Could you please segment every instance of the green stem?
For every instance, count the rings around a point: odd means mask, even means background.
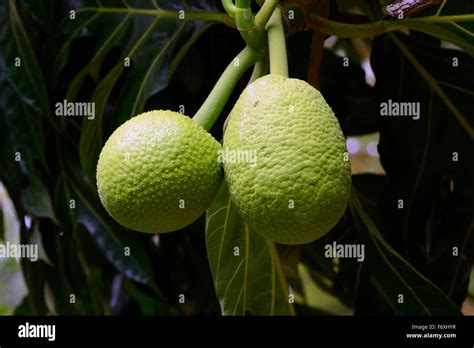
[[[250,0],[236,0],[235,5],[232,0],[222,0],[223,6],[227,13],[232,17],[235,22],[235,25],[239,31],[247,46],[258,49],[263,49],[266,45],[266,39],[265,26],[278,3],[278,0],[267,0],[261,8],[255,18],[250,7]]]
[[[276,8],[273,13],[267,25],[268,45],[269,49],[270,61],[270,73],[289,77],[288,68],[286,46],[286,39],[281,16],[281,12],[279,8]]]
[[[319,16],[313,13],[310,13],[311,23],[311,28],[320,32],[330,35],[334,35],[338,37],[344,38],[367,37],[371,37],[395,30],[407,28],[404,24],[402,26],[403,21],[381,21],[365,24],[350,24],[333,21]]]
[[[334,21],[319,16],[312,12],[308,15],[311,19],[310,27],[320,32],[330,35],[334,35],[342,38],[371,37],[396,30],[411,29],[418,29],[414,26],[418,24],[437,23],[450,23],[468,21],[474,21],[474,14],[443,16],[433,16],[410,18],[398,21],[390,20],[385,20],[364,24],[351,24]]]
[[[267,24],[278,5],[278,0],[266,0],[259,11],[255,17],[255,18],[257,25],[261,28],[265,28],[266,24]]]
[[[228,66],[215,85],[208,97],[194,116],[193,120],[202,126],[205,130],[210,130],[219,116],[235,86],[245,71],[262,58],[262,50],[258,50],[250,47],[245,47],[233,60]]]
[[[256,63],[252,72],[252,74],[249,80],[248,84],[250,84],[257,79],[267,74],[268,74],[268,57],[266,54],[266,56]]]
[[[234,5],[233,0],[222,0],[222,4],[225,10],[229,16],[234,17],[235,12],[237,11],[237,7]]]
[[[237,7],[242,8],[250,8],[251,2],[250,0],[236,0],[236,2],[235,3]]]
[[[265,28],[272,15],[277,7],[278,3],[278,0],[266,0],[265,2],[260,9],[255,17],[255,21],[260,28]]]

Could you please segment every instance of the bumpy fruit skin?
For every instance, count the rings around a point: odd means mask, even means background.
[[[100,155],[97,167],[97,183],[99,195],[102,203],[110,215],[122,225],[137,231],[153,233],[171,232],[183,228],[197,219],[210,205],[221,183],[222,177],[222,168],[216,157],[222,146],[207,132],[200,126],[184,115],[175,112],[158,110],[144,113],[133,118],[117,128],[107,141]]]
[[[229,153],[223,165],[232,200],[244,221],[254,230],[272,241],[292,245],[308,243],[321,237],[334,227],[343,214],[347,205],[351,188],[351,175],[350,164],[347,160],[345,140],[337,119],[322,95],[305,81],[274,75],[267,75],[255,81],[244,90],[230,114],[229,122],[224,135],[223,150]],[[245,159],[245,151],[256,151],[255,165],[239,162],[229,154],[235,153],[235,158]]]

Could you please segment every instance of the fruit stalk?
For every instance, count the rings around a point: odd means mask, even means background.
[[[235,0],[235,6],[232,0],[222,0],[223,6],[227,13],[232,17],[235,22],[236,26],[245,42],[247,46],[262,50],[266,45],[266,36],[265,27],[278,3],[278,0],[267,0],[254,18],[250,5],[251,1],[249,0]]]
[[[270,73],[287,77],[289,76],[287,58],[286,43],[286,39],[281,16],[281,10],[277,7],[274,11],[266,27],[267,31],[269,52],[270,58]]]
[[[247,46],[235,57],[225,70],[215,85],[208,97],[194,116],[192,119],[205,129],[209,131],[212,127],[218,118],[227,101],[235,86],[245,71],[261,59],[264,51],[253,48]]]
[[[236,0],[236,6],[240,8],[250,8],[250,6],[251,0]]]
[[[275,11],[278,10],[277,17],[274,24],[271,26],[272,30],[277,32],[273,36],[279,36],[279,39],[275,38],[274,41],[283,40],[279,45],[283,45],[284,57],[284,63],[279,64],[286,64],[286,53],[285,40],[281,18],[281,14],[277,6],[278,0],[266,0],[254,19],[250,6],[250,1],[236,1],[236,5],[230,0],[223,0],[222,2],[225,9],[232,17],[235,21],[238,28],[247,45],[233,60],[228,66],[219,79],[208,97],[194,116],[193,120],[202,126],[205,130],[210,130],[219,116],[235,86],[240,78],[247,69],[261,60],[267,44],[264,28],[269,20],[274,16]],[[264,65],[257,64],[251,78],[256,78],[262,75],[265,70]],[[282,54],[280,49],[275,51],[275,54]]]
[[[265,28],[275,9],[277,8],[278,2],[277,0],[266,0],[259,11],[255,17],[256,22],[261,28]]]
[[[268,57],[266,56],[256,63],[252,72],[252,74],[249,80],[248,84],[252,83],[254,81],[260,77],[264,76],[264,75],[268,74]]]

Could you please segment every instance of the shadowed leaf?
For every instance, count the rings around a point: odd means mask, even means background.
[[[437,287],[429,280],[422,275],[397,253],[383,238],[377,228],[361,205],[357,196],[353,191],[350,203],[353,216],[357,215],[363,225],[358,228],[360,239],[364,242],[366,250],[366,260],[370,273],[370,279],[378,292],[395,314],[414,315],[460,315],[461,313],[458,307]]]

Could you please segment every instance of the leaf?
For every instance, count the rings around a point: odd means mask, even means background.
[[[329,20],[321,17],[314,13],[310,13],[312,20],[311,27],[326,34],[333,35],[340,37],[372,37],[383,33],[397,30],[410,29],[423,32],[433,36],[439,39],[453,43],[460,47],[467,53],[474,57],[474,7],[472,1],[450,1],[444,0],[436,12],[431,15],[403,19],[391,20],[381,20],[365,24],[347,24]],[[434,10],[430,8],[427,12]]]
[[[354,216],[357,214],[365,228],[358,227],[360,238],[364,241],[366,258],[371,275],[371,280],[381,296],[390,307],[395,314],[412,315],[461,315],[460,309],[437,287],[415,269],[392,248],[383,238],[377,228],[363,208],[357,196],[353,191],[350,202],[350,206]],[[403,303],[398,302],[399,294],[403,295]]]
[[[474,7],[472,1],[462,1],[450,2],[443,0],[441,4],[432,15],[408,19],[404,21],[410,29],[417,30],[431,35],[439,39],[453,43],[460,47],[467,53],[474,57]]]
[[[460,24],[454,21],[446,20],[446,22],[437,23],[433,22],[428,19],[422,22],[420,18],[419,22],[414,20],[406,25],[408,28],[429,34],[441,40],[452,43],[458,46],[471,56],[474,56],[474,16],[473,14],[471,23],[462,23]],[[442,21],[442,17],[438,17]]]
[[[328,314],[337,315],[349,315],[353,314],[353,310],[345,305],[331,293],[325,291],[311,278],[308,268],[302,264],[299,264],[298,270],[301,278],[304,300],[304,304],[309,307],[315,309],[322,311]]]
[[[33,228],[33,232],[30,238],[29,243],[33,245],[36,245],[38,249],[37,253],[37,261],[41,260],[47,264],[51,266],[53,266],[53,264],[49,258],[44,248],[38,221],[34,220],[33,223],[34,224]]]
[[[450,110],[452,114],[463,127],[472,139],[474,136],[474,129],[470,123],[464,115],[460,112],[458,108],[451,100],[446,94],[439,84],[436,80],[430,73],[430,72],[423,67],[416,58],[400,40],[394,35],[390,33],[390,36],[406,57],[410,62],[418,71],[432,90],[436,92]]]
[[[23,190],[21,195],[22,203],[25,209],[35,216],[40,217],[46,217],[51,219],[57,223],[57,220],[53,209],[49,192],[40,180],[35,180],[27,187]]]
[[[70,86],[66,95],[67,100],[76,98],[87,75],[95,64],[114,49],[115,65],[98,84],[92,96],[92,101],[96,106],[95,120],[84,120],[81,133],[79,150],[82,168],[91,182],[95,176],[95,168],[103,142],[104,133],[103,126],[104,114],[110,98],[118,98],[114,108],[116,113],[110,125],[112,130],[130,118],[143,112],[147,99],[165,88],[172,73],[192,43],[212,24],[222,17],[222,13],[217,12],[215,7],[207,2],[191,1],[189,7],[187,1],[177,2],[160,1],[160,7],[151,2],[142,8],[130,7],[123,1],[112,7],[94,6],[80,8],[76,13],[82,24],[70,23],[68,30],[71,35],[61,50],[58,60],[64,61],[64,56],[69,53],[74,37],[85,31],[92,35],[98,36],[98,43],[91,59],[76,76]],[[117,86],[115,85],[124,74],[124,82]],[[179,18],[181,9],[185,10],[185,18]],[[126,59],[131,66],[125,65]]]
[[[44,83],[36,58],[32,50],[15,6],[15,2],[5,1],[0,4],[0,22],[5,23],[0,29],[0,91],[0,107],[2,111],[0,115],[0,170],[3,174],[5,185],[16,199],[16,192],[20,189],[15,181],[20,177],[20,166],[24,165],[22,169],[32,175],[33,160],[40,161],[44,169],[48,171],[44,153],[43,132],[43,125],[42,120],[47,119],[51,121],[49,117],[48,100]],[[17,152],[21,155],[22,162],[14,161]],[[20,66],[15,66],[15,63],[20,63]]]
[[[83,225],[95,240],[107,259],[114,265],[117,270],[121,272],[129,278],[143,284],[147,284],[154,287],[152,267],[151,261],[147,252],[142,245],[138,243],[130,231],[126,231],[109,217],[101,206],[96,195],[92,195],[85,190],[81,190],[75,183],[71,182],[69,183],[76,198],[76,214],[78,222]],[[126,248],[129,248],[129,255],[126,255]]]
[[[439,23],[441,24],[433,23],[428,21],[424,22],[417,21],[409,22],[407,26],[411,29],[429,34],[441,40],[453,43],[463,49],[467,53],[472,56],[474,56],[474,14],[473,16],[472,23],[467,23],[459,24],[455,22]]]
[[[43,125],[39,115],[32,109],[23,103],[18,103],[18,99],[11,87],[7,84],[2,84],[0,80],[0,86],[4,86],[0,100],[0,106],[5,105],[4,111],[0,116],[0,158],[0,170],[5,172],[4,177],[11,178],[12,181],[17,181],[21,174],[26,174],[30,179],[34,179],[36,172],[33,165],[34,161],[38,161],[43,169],[47,172],[49,171],[46,161],[44,147]]]
[[[32,108],[49,122],[53,126],[55,126],[49,111],[49,104],[47,92],[43,77],[27,34],[17,9],[15,0],[9,0],[1,3],[0,20],[3,24],[0,33],[0,41],[3,51],[0,55],[0,67],[7,75],[7,79],[23,103],[28,107]]]
[[[438,41],[425,34],[413,32],[409,36],[401,34],[388,35],[374,39],[372,54],[372,66],[377,77],[382,81],[394,81],[393,84],[376,84],[375,89],[375,101],[377,105],[390,99],[400,101],[417,101],[420,106],[420,119],[414,120],[400,117],[396,118],[378,117],[380,136],[378,147],[381,162],[387,175],[384,188],[377,202],[377,225],[391,245],[418,270],[434,282],[460,307],[466,296],[470,263],[465,257],[452,257],[453,246],[458,246],[460,252],[469,230],[474,200],[473,189],[474,163],[467,158],[473,158],[472,136],[472,126],[466,127],[460,120],[472,123],[474,80],[474,59],[461,51],[441,48]],[[404,209],[399,209],[396,202],[401,198],[404,202]],[[464,159],[455,161],[454,155]],[[365,208],[364,200],[359,196]],[[453,65],[456,61],[460,66]]]
[[[92,183],[95,183],[95,171],[100,152],[103,144],[103,137],[101,120],[106,104],[108,98],[114,85],[123,69],[122,66],[117,66],[100,82],[92,98],[92,102],[95,103],[96,117],[94,120],[88,120],[83,123],[80,134],[79,147],[79,153],[81,166],[86,175]]]
[[[201,22],[190,22],[176,21],[171,25],[164,27],[160,27],[160,34],[170,38],[161,45],[154,45],[154,47],[142,47],[136,54],[134,58],[134,66],[131,68],[126,81],[127,89],[122,91],[117,109],[117,122],[121,123],[130,118],[142,112],[146,101],[149,97],[163,90],[167,85],[170,75],[170,68],[173,61],[172,57],[178,57],[177,55],[183,46],[188,47],[188,41],[194,40],[209,27],[209,24],[205,24]]]
[[[227,187],[224,182],[214,202],[207,212],[206,233],[206,243],[209,261],[214,280],[215,290],[220,302],[222,315],[294,315],[293,305],[288,302],[288,286],[281,267],[279,257],[273,242],[267,240],[251,230],[240,218],[231,202]]]
[[[113,26],[111,25],[105,27],[105,30],[101,31],[100,43],[96,49],[94,55],[84,68],[77,74],[70,84],[65,97],[66,100],[71,101],[75,100],[85,79],[89,73],[94,64],[98,62],[100,58],[104,57],[107,52],[120,43],[124,38],[126,26],[131,16],[128,13],[118,24]]]

